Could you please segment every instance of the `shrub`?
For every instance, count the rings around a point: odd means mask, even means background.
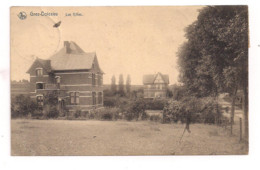
[[[211,97],[203,98],[188,97],[184,98],[180,101],[169,101],[165,107],[164,109],[163,116],[163,122],[165,123],[181,121],[183,124],[186,120],[186,116],[188,110],[191,114],[191,122],[196,123],[218,123],[221,119],[222,113],[221,115],[221,110],[222,110],[215,99]]]
[[[167,100],[161,99],[156,99],[152,100],[146,100],[145,102],[147,111],[148,110],[163,110],[164,106],[167,104]]]
[[[143,119],[147,117],[145,110],[146,106],[146,105],[143,99],[138,99],[136,100],[131,102],[124,113],[125,115],[126,120],[130,121],[131,120],[136,119],[137,121],[140,117],[141,118]]]
[[[89,114],[87,116],[88,119],[94,119],[96,114],[96,110],[92,111],[89,111]]]
[[[57,106],[49,105],[45,105],[43,108],[43,117],[46,118],[57,118],[59,116],[59,112],[57,108]]]
[[[33,114],[34,111],[38,109],[38,107],[35,101],[32,100],[29,96],[19,95],[17,96],[12,98],[11,101],[11,116],[12,118],[19,117],[25,117],[29,115],[27,114]]]
[[[31,115],[32,118],[35,119],[39,119],[43,118],[43,110],[42,109],[38,109],[34,111]]]
[[[217,104],[219,103],[215,100],[211,98],[203,98],[202,101],[202,108],[203,106],[200,117],[204,123],[208,123],[212,124],[217,123],[217,124],[221,123],[222,115],[222,109],[220,105]]]
[[[74,114],[74,117],[77,118],[81,117],[82,112],[81,111],[80,109],[77,109]]]
[[[163,123],[175,122],[175,123],[179,121],[179,120],[183,120],[183,107],[181,102],[177,101],[169,101],[165,106],[163,112]]]
[[[117,102],[115,97],[105,97],[103,102],[105,107],[115,107]]]
[[[119,109],[117,108],[108,108],[99,110],[93,112],[94,114],[94,118],[100,120],[116,120],[120,118],[119,113]]]

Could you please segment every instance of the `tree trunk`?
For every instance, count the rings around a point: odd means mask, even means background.
[[[244,83],[243,84],[243,124],[242,128],[243,126],[243,132],[242,130],[243,136],[244,141],[248,142],[248,140],[249,134],[248,136],[249,131],[248,124],[248,90],[247,86],[248,87],[246,82]]]
[[[242,130],[243,135],[243,140],[247,142],[248,142],[248,136],[249,138],[248,132],[249,134],[248,119],[248,60],[247,62],[243,62],[242,72],[243,76],[242,82],[243,94],[243,127],[242,125],[243,131]]]
[[[237,91],[237,86],[236,88],[235,86],[234,91],[232,95],[231,111],[231,121],[230,119],[231,125],[231,133],[232,135],[234,121],[235,107],[235,103]]]

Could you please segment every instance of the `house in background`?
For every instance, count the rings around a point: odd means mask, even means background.
[[[159,72],[157,74],[145,75],[143,76],[144,92],[144,98],[152,98],[150,99],[159,98],[166,98],[167,96],[167,92],[169,81],[169,77],[168,75],[164,75]]]
[[[45,100],[44,95],[50,92],[55,92],[58,94],[58,98],[59,108],[62,109],[75,110],[79,109],[83,111],[103,107],[103,74],[104,74],[99,65],[96,53],[86,53],[74,42],[65,41],[62,49],[52,56],[49,59],[45,60],[38,58],[35,60],[27,72],[30,76],[30,84],[31,86],[30,97],[35,99],[39,105],[43,105]]]

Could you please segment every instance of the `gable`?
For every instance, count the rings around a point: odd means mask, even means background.
[[[43,70],[43,72],[47,73],[51,72],[50,60],[44,60],[37,58],[33,63],[26,73],[28,73],[32,75],[33,74],[34,76],[36,69],[37,68],[42,68]]]
[[[99,73],[104,74],[104,73],[101,69],[99,65],[98,60],[96,56],[97,55],[95,55],[92,65],[92,70],[95,72]]]
[[[169,77],[168,75],[164,75],[159,72],[160,73],[154,74],[144,75],[143,78],[143,83],[144,85],[158,83],[162,83],[169,84]]]
[[[163,79],[161,74],[157,74],[156,79],[155,77],[154,83],[165,83]]]

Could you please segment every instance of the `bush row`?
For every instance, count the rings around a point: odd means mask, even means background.
[[[191,121],[194,123],[204,123],[217,124],[221,123],[222,117],[222,109],[221,107],[215,99],[210,97],[205,98],[201,98],[189,97],[190,98],[185,98],[180,101],[169,101],[165,107],[163,113],[163,121],[164,123],[181,121],[183,124],[186,120],[186,115],[188,111],[191,113]]]
[[[179,101],[169,100],[171,101],[160,100],[148,101],[141,98],[134,100],[128,100],[124,98],[116,99],[115,105],[111,105],[103,109],[88,111],[84,111],[78,110],[71,113],[65,110],[63,113],[59,113],[56,105],[45,104],[43,108],[38,108],[36,103],[28,97],[22,95],[12,98],[11,109],[11,114],[12,118],[21,117],[28,117],[29,114],[34,118],[45,119],[62,117],[65,119],[86,119],[109,120],[113,120],[124,119],[129,121],[134,120],[148,120],[166,123],[175,122],[181,121],[183,124],[186,120],[186,115],[188,110],[192,116],[191,121],[201,123],[221,123],[222,114],[221,112],[222,110],[214,98],[198,98],[190,97],[184,98]],[[152,110],[161,110],[163,107],[163,116],[153,115],[149,116],[146,112],[147,109]]]
[[[125,97],[120,97],[115,96],[111,97],[105,97],[104,100],[104,106],[107,107],[117,107],[122,108],[120,107],[125,107],[125,105],[132,105],[130,104],[137,101],[138,102],[142,101],[144,105],[146,111],[147,110],[163,110],[164,106],[166,105],[168,100],[164,99],[160,99],[152,100],[140,98],[133,100],[129,99]]]

